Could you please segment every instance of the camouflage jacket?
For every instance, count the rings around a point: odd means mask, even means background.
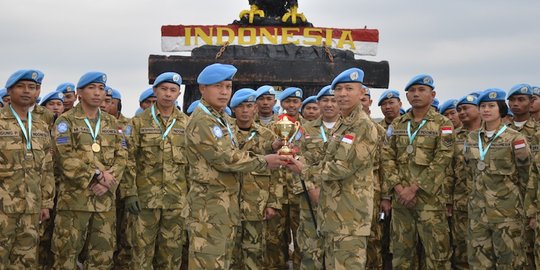
[[[533,120],[534,119],[530,119],[520,128],[518,128],[514,123],[514,122],[509,123],[508,126],[509,127],[519,132],[525,136],[529,145],[531,151],[533,155],[534,155],[539,152],[540,148],[539,147],[540,139],[537,135],[540,129],[540,124]]]
[[[318,166],[321,172],[317,182],[321,183],[321,190],[318,211],[322,221],[320,225],[320,231],[348,235],[369,236],[373,212],[373,161],[376,154],[378,142],[377,128],[367,114],[362,110],[362,106],[358,105],[348,117],[340,119],[328,137],[329,141],[322,161]]]
[[[509,128],[498,137],[494,139],[484,159],[485,169],[481,171],[477,168],[480,158],[478,135],[480,134],[484,149],[492,139],[486,138],[484,127],[469,134],[465,151],[465,157],[472,180],[472,187],[469,198],[468,216],[473,217],[480,217],[480,221],[488,223],[498,223],[518,220],[524,216],[524,206],[523,202],[524,192],[528,180],[531,161],[531,154],[525,136],[514,130]]]
[[[242,174],[242,181],[240,203],[242,216],[242,220],[253,221],[262,221],[264,218],[264,209],[270,207],[280,209],[281,207],[279,200],[282,195],[282,190],[275,190],[278,185],[279,175],[276,171],[267,170],[262,172],[255,171]],[[272,131],[253,122],[252,128],[248,131],[239,130],[238,126],[234,125],[234,130],[240,149],[246,151],[256,154],[263,155],[273,153],[272,144],[277,137]]]
[[[47,123],[48,127],[53,127],[55,118],[54,113],[53,113],[43,106],[36,104],[35,106],[34,104],[33,112],[35,115],[41,119],[46,123]]]
[[[32,214],[39,213],[42,208],[53,208],[54,190],[54,185],[53,164],[51,152],[51,142],[49,130],[49,125],[32,112],[32,147],[28,155],[26,148],[26,141],[21,129],[16,119],[8,106],[0,109],[0,143],[1,147],[0,156],[0,212],[7,213],[23,213]],[[25,128],[27,127],[27,121],[23,121]]]
[[[112,170],[112,174],[118,182],[122,177],[126,164],[127,152],[125,148],[125,140],[122,134],[118,132],[118,126],[115,118],[107,113],[101,113],[101,125],[99,134],[96,142],[101,146],[101,150],[95,154],[92,150],[93,138],[84,120],[86,116],[80,103],[72,109],[64,113],[57,119],[53,131],[59,163],[63,175],[58,187],[58,198],[57,207],[61,210],[67,210],[97,212],[106,212],[115,208],[115,185],[102,196],[95,196],[90,188],[95,182],[93,177],[97,168],[102,171]],[[96,122],[91,120],[91,126],[94,130]]]
[[[229,134],[228,124],[223,112],[219,112],[210,107],[202,98],[200,105],[205,106],[209,113],[197,106],[186,126],[186,154],[189,166],[189,178],[191,186],[187,196],[187,205],[182,215],[187,218],[187,222],[194,222],[238,226],[240,222],[239,194],[240,190],[240,173],[257,171],[266,172],[266,162],[262,156],[253,154],[239,149],[236,139]]]
[[[466,129],[460,128],[455,130],[456,136],[456,140],[454,146],[454,155],[451,163],[447,168],[448,187],[447,188],[450,200],[448,203],[453,205],[454,210],[467,211],[468,199],[471,190],[472,180],[468,172],[468,168],[464,156],[464,149],[467,138],[470,132]]]
[[[386,130],[379,124],[374,121],[372,121],[375,126],[377,130],[378,140],[377,150],[375,154],[373,165],[373,170],[374,178],[373,176],[374,186],[374,203],[378,205],[381,199],[382,195],[382,190],[388,190],[388,188],[383,188],[382,173],[383,168],[382,164],[381,153],[383,145],[386,139]],[[389,194],[385,194],[384,197],[387,198],[391,195]]]
[[[121,115],[117,118],[117,122],[119,126],[120,131],[121,130],[125,130],[125,129],[128,125],[130,122],[130,118],[125,117],[123,114],[119,114]]]
[[[377,123],[382,127],[383,127],[384,131],[385,129],[386,131],[391,124],[389,124],[386,122],[384,118],[382,120]]]
[[[255,123],[256,123],[264,127],[265,127],[269,128],[273,123],[279,120],[277,114],[273,114],[272,116],[272,120],[267,124],[265,125],[261,120],[259,115],[257,113],[255,116]]]
[[[383,171],[383,178],[388,183],[383,186],[388,189],[384,194],[390,194],[396,185],[401,184],[404,188],[416,183],[419,188],[416,194],[416,209],[429,210],[444,210],[448,197],[445,190],[446,170],[452,159],[454,148],[454,135],[451,121],[438,113],[431,106],[425,117],[425,125],[419,130],[412,144],[413,152],[409,154],[406,150],[409,143],[407,128],[409,122],[411,122],[411,133],[418,129],[421,123],[414,123],[412,111],[395,119],[387,132],[388,139],[383,149],[382,157]],[[396,203],[392,207],[406,207],[401,204]]]
[[[300,145],[301,145],[300,149],[305,165],[305,169],[302,173],[302,176],[306,185],[307,190],[310,190],[320,186],[320,183],[315,182],[316,178],[320,179],[320,167],[317,166],[322,160],[324,156],[326,147],[330,138],[331,130],[327,129],[320,118],[316,120],[306,124],[303,126],[304,132]],[[338,122],[334,125],[337,126]]]
[[[176,108],[165,123],[160,113],[156,106],[156,115],[160,125],[154,121],[150,108],[132,119],[132,123],[127,126],[124,133],[128,142],[128,164],[120,189],[122,198],[129,196],[137,195],[142,208],[159,209],[182,209],[185,204],[185,196],[188,190],[187,178],[187,160],[185,154],[185,129],[188,119],[186,115]],[[174,120],[176,120],[170,131],[163,140],[162,135]]]

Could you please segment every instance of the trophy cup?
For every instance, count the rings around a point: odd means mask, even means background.
[[[288,147],[289,141],[292,138],[297,134],[300,128],[300,124],[298,121],[292,122],[287,116],[285,111],[280,120],[276,121],[274,130],[279,137],[283,141],[284,145],[276,152],[280,155],[293,157],[294,153],[292,149]]]

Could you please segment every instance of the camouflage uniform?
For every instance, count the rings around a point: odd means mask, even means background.
[[[319,178],[315,180],[321,182],[321,188],[319,210],[321,217],[320,229],[323,235],[324,260],[326,269],[365,269],[366,259],[367,239],[370,233],[373,211],[373,160],[376,154],[378,141],[377,129],[367,114],[362,110],[362,106],[358,105],[348,117],[340,119],[329,135],[329,139],[323,160],[318,167],[321,172]],[[306,170],[310,170],[309,166]]]
[[[536,269],[540,269],[540,224],[540,217],[538,203],[538,198],[540,198],[540,193],[538,175],[540,160],[540,153],[536,152],[534,155],[534,164],[531,169],[531,175],[528,180],[527,189],[525,197],[525,211],[526,215],[529,219],[534,218],[536,219],[535,238],[534,256]],[[540,133],[536,133],[535,137],[540,137]]]
[[[471,132],[468,137],[465,153],[465,158],[473,180],[471,192],[469,196],[468,209],[469,222],[468,235],[469,244],[468,253],[468,258],[471,269],[521,269],[523,265],[522,233],[523,229],[524,206],[523,202],[524,192],[529,174],[531,159],[530,151],[525,137],[518,132],[509,128],[501,134],[498,138],[494,139],[484,160],[486,167],[482,172],[477,167],[480,158],[478,136],[479,132],[485,148],[491,139],[486,138],[484,126],[479,131]]]
[[[38,117],[43,120],[47,124],[49,128],[53,126],[54,125],[55,115],[49,110],[43,106],[36,104],[34,106],[33,112],[36,117]]]
[[[382,226],[383,226],[381,240],[381,246],[383,257],[383,263],[386,265],[389,261],[391,264],[391,260],[390,245],[390,228],[392,212],[385,216]],[[383,179],[381,170],[379,172],[379,177],[381,180],[381,192],[391,190],[387,187],[383,186],[389,184]],[[378,123],[385,131],[385,136],[388,129],[391,125],[386,122],[384,118]],[[381,194],[384,199],[391,201],[391,194]],[[382,153],[382,147],[381,149],[381,155]],[[383,169],[385,168],[380,168]]]
[[[451,121],[439,114],[431,106],[425,117],[425,125],[419,130],[413,144],[413,153],[407,153],[406,148],[409,144],[407,129],[408,123],[411,122],[411,130],[417,130],[421,123],[414,123],[412,111],[395,119],[392,124],[392,130],[386,133],[391,136],[383,148],[383,177],[388,184],[383,187],[390,189],[384,193],[389,194],[398,183],[404,187],[408,187],[413,184],[417,184],[416,203],[413,208],[407,208],[398,201],[398,197],[394,190],[391,231],[391,248],[393,255],[392,265],[396,269],[409,269],[416,264],[415,252],[417,243],[422,242],[425,255],[425,264],[428,269],[450,269],[450,249],[449,228],[446,213],[446,206],[447,198],[445,188],[446,167],[450,164],[454,150],[454,138]]]
[[[112,267],[115,244],[115,186],[101,196],[94,195],[90,188],[95,182],[93,177],[97,168],[102,171],[110,170],[118,182],[121,178],[126,164],[126,157],[125,142],[122,134],[118,133],[116,119],[112,116],[101,112],[101,128],[97,140],[101,146],[100,152],[94,153],[91,148],[93,141],[90,131],[83,120],[87,117],[80,104],[69,111],[61,115],[57,120],[53,131],[59,163],[63,174],[58,189],[57,213],[56,217],[52,243],[52,250],[54,254],[54,269],[74,269],[78,255],[81,251],[86,242],[88,246],[88,254],[83,254],[85,268],[98,269],[108,269]]]
[[[124,133],[128,139],[129,155],[127,169],[120,187],[122,198],[137,196],[140,202],[141,212],[137,215],[130,214],[129,231],[131,247],[131,260],[129,269],[173,269],[181,264],[182,258],[182,247],[186,240],[185,223],[181,213],[185,205],[185,196],[188,190],[188,185],[186,180],[187,170],[187,160],[185,156],[185,126],[189,118],[176,108],[167,120],[164,120],[156,105],[154,106],[159,125],[154,120],[150,109],[133,118],[132,123],[127,126]],[[176,121],[164,140],[161,136],[174,120]]]
[[[238,199],[240,194],[240,172],[265,172],[267,163],[262,156],[253,156],[248,152],[239,149],[234,138],[231,138],[223,112],[218,112],[209,106],[202,98],[200,105],[208,108],[209,114],[199,107],[195,109],[186,127],[187,159],[189,163],[189,178],[191,186],[187,196],[187,203],[183,213],[186,218],[190,246],[189,251],[189,269],[230,269],[232,261],[234,247],[240,222],[240,208]]]
[[[520,128],[515,125],[513,121],[507,126],[519,132],[525,136],[529,145],[532,155],[535,156],[539,151],[539,139],[540,139],[537,135],[540,125],[531,118]],[[534,252],[535,238],[535,234],[534,229],[529,227],[529,220],[528,215],[524,217],[524,227],[523,244],[525,253],[526,265],[526,269],[535,269],[535,257]],[[536,168],[533,164],[534,172],[537,172]]]
[[[273,123],[274,123],[279,120],[277,113],[272,115],[272,120],[267,124],[265,125],[261,120],[259,115],[257,114],[256,113],[254,120],[255,123],[268,128],[272,127]]]
[[[242,173],[242,182],[240,197],[241,222],[240,235],[237,239],[238,240],[236,257],[238,257],[238,268],[245,269],[263,269],[266,267],[265,256],[266,247],[265,238],[267,223],[264,218],[264,212],[265,208],[270,207],[276,209],[281,209],[278,195],[275,191],[276,180],[278,175],[268,170],[263,172]],[[272,131],[257,124],[253,123],[249,131],[242,130],[235,126],[234,131],[239,144],[240,149],[262,155],[273,153],[272,144],[277,137]]]
[[[26,150],[26,141],[23,135],[22,131],[8,105],[0,110],[0,145],[2,150],[0,156],[0,269],[37,269],[37,252],[39,238],[38,227],[41,209],[53,209],[54,186],[53,165],[51,153],[51,143],[48,125],[34,113],[32,113],[33,118],[32,125],[32,148],[27,155]],[[26,128],[27,121],[22,121]]]

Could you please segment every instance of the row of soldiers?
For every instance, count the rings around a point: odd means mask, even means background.
[[[161,74],[139,100],[143,112],[130,120],[121,115],[121,96],[106,86],[106,74],[99,72],[90,72],[82,76],[77,85],[64,84],[40,102],[54,114],[36,104],[44,74],[36,70],[21,70],[12,75],[5,84],[10,100],[1,111],[1,181],[1,268],[36,268],[38,252],[43,268],[74,269],[79,261],[88,269],[179,269],[184,249],[190,254],[183,264],[191,269],[276,269],[284,267],[289,255],[289,243],[294,243],[293,269],[382,269],[384,244],[389,242],[393,268],[462,269],[515,269],[534,266],[534,232],[536,217],[537,169],[534,155],[537,151],[536,121],[528,120],[530,103],[540,91],[527,85],[515,86],[508,95],[515,120],[508,125],[502,119],[507,113],[504,90],[490,89],[444,103],[438,113],[432,105],[436,94],[433,79],[428,75],[417,75],[404,87],[412,110],[400,116],[401,100],[397,91],[387,90],[378,101],[386,118],[378,124],[369,118],[371,95],[363,83],[364,71],[354,68],[344,71],[314,97],[304,100],[301,88],[289,87],[277,97],[287,114],[278,117],[273,111],[277,96],[271,86],[233,91],[232,81],[237,69],[230,65],[214,64],[205,68],[197,78],[202,99],[189,108],[190,118],[179,110],[175,103],[180,94],[181,75],[171,72]],[[273,132],[280,117],[300,125],[298,132],[286,143]],[[274,154],[285,145],[292,147],[296,157]],[[390,238],[384,242],[382,232],[387,222]],[[224,113],[229,104],[235,119]]]

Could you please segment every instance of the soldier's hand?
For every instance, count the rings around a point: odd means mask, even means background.
[[[287,164],[290,159],[289,157],[275,154],[272,154],[264,156],[264,158],[267,163],[267,168],[272,169],[278,168],[278,167],[287,165]]]
[[[416,191],[412,188],[414,187],[404,187],[400,193],[398,194],[399,196],[398,201],[402,204],[406,206],[408,204],[414,199],[415,199],[416,193]]]
[[[414,208],[416,205],[416,198],[414,198],[414,199],[406,203],[405,204],[406,207],[409,208]]]
[[[49,219],[50,217],[50,210],[46,208],[45,209],[41,209],[40,216],[40,223],[41,223]]]
[[[100,184],[102,183],[98,183],[91,186],[91,190],[95,195],[100,196],[104,195],[109,189],[109,188],[104,185]]]
[[[103,177],[100,179],[100,183],[107,187],[109,189],[111,186],[116,184],[116,180],[114,176],[112,175],[112,171],[108,170],[107,171],[103,171],[101,175]]]
[[[314,205],[315,206],[317,206],[319,201],[320,189],[321,188],[317,187],[316,188],[309,190],[308,193],[309,197],[311,201]]]
[[[272,149],[275,151],[273,152],[277,152],[284,144],[282,140],[276,139],[272,144]]]
[[[293,172],[297,174],[301,174],[302,171],[304,166],[302,162],[293,158],[290,158],[290,162],[288,163],[287,164],[287,168]]]
[[[277,215],[277,211],[274,208],[268,207],[266,209],[265,207],[264,216],[264,220],[269,220],[273,218],[273,217]]]
[[[130,197],[126,197],[125,200],[124,205],[125,203],[125,209],[131,213],[137,215],[141,212],[141,209],[139,201],[137,196],[128,196]]]
[[[382,199],[380,205],[380,210],[382,210],[385,214],[387,217],[390,214],[392,206],[391,207],[391,202],[390,200]]]
[[[533,217],[531,219],[530,217],[529,223],[529,227],[534,230],[535,229],[537,225],[536,219],[537,218]]]

